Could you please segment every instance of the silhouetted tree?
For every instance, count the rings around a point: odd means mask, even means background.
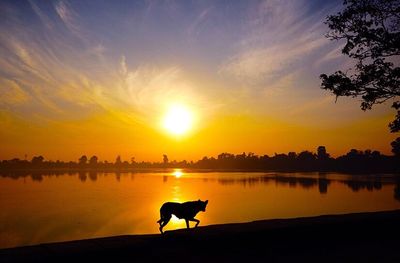
[[[329,158],[329,155],[326,150],[325,146],[319,146],[317,149],[317,156],[319,160],[325,160]]]
[[[43,156],[34,156],[31,161],[32,165],[36,166],[39,165],[43,164],[44,158]]]
[[[84,155],[80,157],[79,160],[79,165],[86,165],[87,164],[87,160],[88,160],[86,155]]]
[[[394,189],[394,198],[399,201],[400,201],[400,183],[397,183]]]
[[[309,151],[303,151],[299,153],[297,159],[301,161],[312,161],[316,159],[316,158],[315,154]]]
[[[361,106],[362,110],[371,109],[374,104],[379,104],[391,99],[397,99],[400,95],[400,67],[396,66],[393,62],[398,63],[398,57],[400,53],[400,0],[344,0],[345,9],[341,12],[327,17],[326,24],[331,28],[326,36],[332,40],[345,40],[346,44],[342,50],[342,53],[357,61],[356,65],[351,74],[345,73],[340,70],[331,75],[322,74],[320,77],[322,81],[321,88],[330,91],[338,97],[341,96],[362,97],[362,101]],[[397,112],[395,120],[389,124],[391,132],[396,132],[400,131],[400,101],[396,101],[391,105]]]
[[[288,154],[288,158],[292,160],[296,159],[297,158],[297,154],[294,152],[289,152]]]
[[[89,161],[89,163],[92,167],[93,166],[97,165],[98,159],[98,157],[96,156],[92,156]]]
[[[120,166],[122,163],[120,155],[119,154],[116,158],[115,165]]]
[[[168,164],[169,160],[167,156],[167,155],[164,154],[163,157],[163,162],[165,165]]]
[[[361,153],[363,152],[356,149],[351,149],[346,155],[347,157],[352,158],[356,158],[360,156],[362,156],[363,153]]]
[[[371,157],[376,159],[377,158],[381,157],[381,153],[380,152],[375,150],[376,151],[372,151],[371,156]]]
[[[400,137],[399,137],[391,143],[392,148],[391,152],[392,151],[394,155],[400,157]]]

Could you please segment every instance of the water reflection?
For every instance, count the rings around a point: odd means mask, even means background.
[[[82,182],[85,182],[87,179],[87,174],[86,176],[87,173],[83,171],[82,171],[78,173],[79,180]]]
[[[327,214],[400,209],[400,178],[392,175],[369,176],[323,173],[188,173],[183,170],[171,170],[155,173],[110,172],[106,173],[88,170],[74,173],[30,171],[18,172],[0,172],[0,247],[34,244],[48,242],[113,235],[148,233],[158,233],[158,225],[155,223],[159,217],[160,206],[167,201],[182,202],[201,199],[211,201],[206,213],[202,214],[199,217],[203,225],[250,221],[262,219],[297,217]],[[185,227],[184,221],[173,218],[166,230]]]
[[[394,197],[399,201],[400,189],[400,177],[395,175],[387,175],[383,178],[379,175],[369,175],[363,176],[357,175],[339,174],[333,179],[327,177],[327,173],[316,173],[304,174],[307,176],[300,176],[296,173],[292,174],[268,173],[246,173],[246,177],[240,176],[236,176],[235,173],[218,173],[223,175],[225,174],[230,176],[212,176],[207,173],[186,173],[181,169],[175,169],[169,173],[162,173],[163,182],[167,183],[170,176],[178,179],[185,175],[189,177],[194,177],[188,175],[199,174],[203,182],[214,181],[216,180],[219,184],[229,186],[229,185],[238,184],[244,187],[250,187],[262,184],[267,184],[274,183],[278,186],[287,186],[295,188],[298,187],[305,189],[312,189],[318,187],[319,194],[328,194],[329,185],[333,182],[338,182],[345,185],[355,192],[362,190],[373,191],[377,191],[381,189],[383,184],[395,184]],[[71,172],[45,171],[0,171],[0,177],[16,179],[23,178],[30,178],[36,182],[42,182],[45,177],[58,177],[64,175],[74,176],[76,173]],[[81,182],[86,182],[88,178],[95,183],[98,179],[98,175],[106,175],[108,173],[92,171],[78,171],[78,177]],[[133,179],[134,172],[112,172],[118,182],[122,181],[120,177],[130,174]]]
[[[266,176],[242,178],[224,178],[218,179],[218,182],[223,185],[239,184],[250,187],[259,184],[265,184],[274,183],[277,185],[286,185],[293,188],[300,187],[306,189],[311,189],[317,187],[320,194],[327,194],[329,185],[333,182],[338,182],[343,184],[350,188],[353,192],[358,192],[359,190],[376,191],[381,189],[383,184],[391,185],[396,178],[396,176],[391,177],[385,177],[386,181],[382,183],[382,178],[379,176],[368,176],[362,177],[354,175],[355,176],[343,176],[343,179],[328,179],[325,175],[321,175],[314,177],[298,177],[287,175],[284,176],[280,175],[274,175]]]
[[[91,181],[96,181],[97,179],[97,172],[93,171],[90,171],[89,173],[89,177]]]

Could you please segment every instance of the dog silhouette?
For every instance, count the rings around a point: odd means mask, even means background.
[[[201,211],[205,212],[207,204],[208,204],[208,200],[202,202],[200,199],[197,201],[191,201],[183,203],[167,202],[162,205],[160,209],[160,220],[156,221],[160,225],[159,229],[162,234],[163,232],[163,228],[170,220],[173,214],[180,219],[185,219],[187,228],[189,228],[189,221],[193,221],[196,222],[195,228],[199,225],[200,221],[194,218],[197,214],[197,213]]]

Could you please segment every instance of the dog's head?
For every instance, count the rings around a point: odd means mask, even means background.
[[[198,201],[200,209],[200,211],[206,212],[204,211],[206,211],[206,207],[208,203],[208,200],[204,201],[202,201],[199,199]]]

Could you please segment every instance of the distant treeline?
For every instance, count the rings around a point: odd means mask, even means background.
[[[308,151],[303,151],[299,153],[293,152],[286,154],[276,154],[272,156],[265,155],[259,156],[252,153],[233,154],[227,153],[222,153],[216,157],[204,157],[196,162],[183,160],[184,161],[169,161],[167,155],[163,155],[162,162],[136,162],[134,158],[129,161],[123,161],[119,155],[114,162],[100,161],[96,155],[89,158],[85,155],[81,156],[77,162],[71,161],[70,162],[45,160],[44,156],[36,156],[30,160],[23,160],[16,158],[9,160],[4,160],[0,162],[0,169],[5,170],[43,169],[66,170],[81,170],[86,169],[105,170],[128,170],[132,169],[165,168],[209,169],[238,170],[269,170],[292,171],[317,171],[362,172],[400,172],[400,156],[390,156],[384,155],[377,151],[373,151],[369,150],[363,151],[352,149],[345,155],[333,158],[328,154],[324,146],[319,146],[316,153]]]

